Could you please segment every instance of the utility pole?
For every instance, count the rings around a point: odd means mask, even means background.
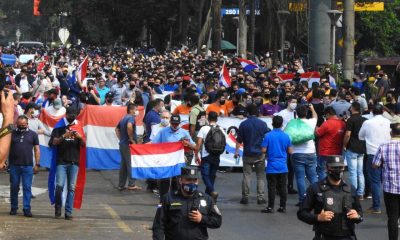
[[[250,26],[249,31],[250,29],[249,44],[249,49],[251,53],[250,59],[253,60],[255,60],[255,0],[249,0],[250,14]]]
[[[285,32],[285,26],[287,19],[290,14],[290,12],[285,10],[278,10],[277,13],[278,17],[278,21],[280,25],[280,47],[280,58],[282,65],[284,61],[284,50]]]
[[[354,74],[354,46],[355,24],[354,0],[347,0],[343,2],[344,12],[343,10],[344,25],[343,23],[344,36],[344,44],[343,65],[343,73],[344,79],[352,81]]]
[[[242,58],[247,58],[247,28],[246,15],[245,0],[239,0],[239,46],[237,46],[239,49],[239,54],[238,56]]]

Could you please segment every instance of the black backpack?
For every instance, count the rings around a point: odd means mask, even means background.
[[[219,126],[210,126],[211,128],[206,136],[204,144],[206,151],[212,155],[221,155],[225,150],[226,144],[226,140],[225,136],[223,132]]]

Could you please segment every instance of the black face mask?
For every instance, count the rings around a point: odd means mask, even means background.
[[[391,97],[387,97],[386,99],[388,103],[391,103],[393,99]]]
[[[73,123],[76,118],[76,115],[72,115],[65,118],[67,119],[67,120],[70,124]]]
[[[271,102],[273,105],[277,104],[278,101],[274,100],[271,100]]]
[[[135,85],[129,85],[130,89],[134,89],[135,87]]]
[[[258,99],[254,100],[254,102],[257,106],[261,106],[262,104],[262,100]]]
[[[332,180],[337,181],[341,180],[343,176],[343,173],[344,171],[340,169],[336,169],[332,170],[328,170],[328,175]]]
[[[152,82],[150,82],[147,84],[151,87],[155,86],[154,85],[154,83]]]
[[[225,104],[225,100],[220,100],[220,104],[223,105]]]
[[[17,131],[21,132],[25,132],[27,129],[27,127],[25,126],[17,126]]]

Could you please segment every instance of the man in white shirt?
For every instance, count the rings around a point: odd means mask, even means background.
[[[315,143],[313,139],[308,141],[297,145],[293,145],[292,161],[294,172],[296,178],[297,186],[299,201],[298,206],[304,201],[306,191],[305,180],[305,176],[311,185],[317,182],[318,178],[316,170],[317,164]],[[299,119],[305,123],[314,130],[316,126],[318,116],[314,109],[312,104],[308,105],[312,113],[312,118],[307,119],[307,106],[301,105],[296,108],[296,112]]]
[[[288,105],[286,109],[280,111],[277,115],[282,117],[283,118],[283,122],[282,129],[285,129],[286,126],[289,121],[295,118],[295,112],[297,105],[297,99],[293,96],[289,96],[287,100]]]
[[[212,127],[220,128],[225,137],[225,142],[227,137],[225,132],[222,128],[217,125],[218,117],[218,113],[211,111],[208,115],[208,119],[209,125],[205,126],[200,129],[197,138],[197,143],[195,153],[197,163],[200,163],[200,168],[203,181],[206,186],[205,192],[208,194],[216,201],[218,197],[218,193],[215,190],[214,185],[217,171],[219,166],[220,160],[220,154],[218,155],[211,154],[206,150],[205,145],[206,138]],[[201,148],[201,164],[199,159],[198,153]]]
[[[376,104],[373,108],[373,118],[364,122],[360,130],[359,135],[359,139],[366,141],[367,154],[368,158],[367,167],[368,176],[371,187],[373,203],[372,207],[366,211],[372,213],[379,214],[381,213],[380,204],[381,182],[381,170],[373,168],[372,162],[377,151],[379,146],[384,143],[390,141],[391,137],[390,121],[382,116],[384,109],[382,105]]]
[[[295,118],[296,118],[296,111],[295,111],[297,107],[297,99],[293,96],[288,96],[287,101],[288,105],[286,109],[280,111],[277,115],[282,117],[283,119],[282,129],[284,130],[289,121]],[[294,177],[294,173],[292,163],[291,161],[287,161],[289,173],[288,171],[288,194],[295,194],[299,193],[293,188]],[[288,159],[290,159],[290,156],[288,156]]]
[[[48,114],[49,114],[55,117],[59,117],[65,115],[66,111],[65,107],[62,106],[62,102],[60,98],[56,98],[58,99],[55,99],[53,104],[45,108]]]

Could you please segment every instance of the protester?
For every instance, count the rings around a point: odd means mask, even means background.
[[[130,144],[137,144],[137,137],[135,121],[135,116],[138,116],[137,106],[133,104],[128,104],[127,109],[127,114],[120,121],[115,129],[116,134],[119,140],[119,149],[121,157],[119,173],[119,179],[118,190],[123,191],[125,187],[128,178],[128,185],[125,189],[132,190],[141,190],[141,187],[136,185],[136,179],[132,178],[131,174],[132,172],[131,165],[131,161]]]
[[[105,102],[106,94],[111,90],[106,86],[106,82],[105,79],[101,77],[98,82],[98,87],[97,85],[96,89],[98,93],[100,98],[100,102],[99,105],[103,105]]]
[[[249,115],[247,119],[240,123],[237,135],[236,142],[236,148],[234,158],[239,158],[239,153],[240,145],[243,144],[243,157],[242,155],[243,164],[242,197],[240,201],[241,204],[248,204],[248,199],[250,191],[251,176],[253,165],[255,169],[257,180],[257,204],[265,204],[266,202],[264,195],[265,181],[265,156],[262,151],[261,144],[266,133],[270,131],[265,122],[257,118],[259,112],[258,108],[255,104],[251,104],[246,108]]]
[[[363,171],[363,165],[364,155],[366,151],[365,141],[361,141],[359,138],[359,132],[363,124],[367,119],[360,115],[361,111],[361,104],[355,101],[351,105],[351,116],[346,122],[346,130],[345,137],[343,143],[343,149],[347,164],[349,173],[349,177],[350,183],[354,188],[356,190],[357,196],[360,200],[363,200],[365,185],[365,181]]]
[[[227,137],[224,130],[217,125],[218,117],[218,113],[214,112],[210,112],[207,117],[209,125],[201,128],[197,136],[197,143],[196,147],[195,156],[197,157],[196,161],[200,164],[200,168],[203,181],[206,186],[205,193],[209,194],[214,200],[216,202],[219,194],[216,192],[214,187],[216,175],[220,162],[220,155],[225,151],[226,139]],[[201,148],[201,161],[198,157],[198,153]]]
[[[316,170],[317,163],[316,156],[316,151],[315,144],[314,140],[309,140],[301,144],[293,145],[292,150],[293,148],[292,161],[293,167],[296,179],[299,201],[298,206],[303,202],[305,195],[304,197],[306,191],[305,176],[311,185],[318,181]],[[296,109],[297,114],[299,119],[305,123],[309,128],[314,130],[317,124],[317,115],[312,104],[309,105],[309,110],[311,110],[312,116],[310,119],[307,119],[307,107],[302,105],[298,106]]]
[[[72,220],[72,211],[75,193],[76,182],[79,169],[80,153],[80,148],[86,144],[80,132],[74,129],[77,124],[76,115],[77,117],[77,110],[70,106],[66,111],[66,116],[61,120],[65,123],[63,127],[54,128],[51,134],[51,138],[49,142],[49,146],[53,146],[57,149],[56,162],[57,165],[56,170],[56,181],[55,204],[55,217],[57,218],[61,217],[62,197],[65,182],[67,182],[67,195],[65,205],[65,220]]]
[[[152,143],[178,142],[182,142],[184,146],[190,149],[195,150],[196,146],[194,142],[190,136],[188,131],[183,129],[180,127],[181,119],[179,115],[172,115],[170,122],[170,127],[166,127],[160,130],[151,142]],[[159,189],[160,197],[167,193],[171,190],[176,190],[176,178],[171,179],[161,179],[159,185]]]
[[[150,141],[151,132],[152,130],[152,126],[160,123],[161,121],[159,114],[164,108],[164,103],[161,99],[157,99],[151,102],[150,102],[149,106],[150,110],[145,114],[143,122],[144,122],[145,126],[145,135],[143,139],[143,143],[146,143]]]
[[[272,122],[273,130],[265,134],[264,138],[261,144],[262,152],[267,154],[265,156],[268,162],[266,169],[266,174],[268,186],[268,206],[261,211],[264,213],[274,213],[275,197],[276,191],[278,191],[280,198],[280,207],[278,208],[278,212],[285,213],[286,211],[286,205],[287,197],[286,186],[288,167],[287,169],[288,154],[292,154],[293,148],[290,139],[288,135],[282,131],[283,118],[280,116],[273,116]]]
[[[38,134],[28,128],[28,118],[25,116],[19,116],[17,120],[17,129],[13,130],[12,136],[12,140],[9,158],[10,180],[10,192],[11,206],[10,215],[16,215],[18,208],[18,195],[21,181],[22,179],[23,197],[23,212],[25,217],[32,217],[31,208],[31,203],[30,205],[32,194],[31,190],[32,184],[33,174],[38,173],[40,165],[40,154]],[[35,159],[35,166],[33,163],[33,159]]]
[[[341,92],[339,92],[337,96],[337,97],[336,101],[332,102],[330,105],[335,111],[336,112],[336,116],[342,119],[346,119],[350,116],[349,109],[351,105],[350,103],[346,101],[346,97],[345,93]]]
[[[398,223],[400,212],[400,187],[398,183],[400,182],[400,159],[398,155],[400,148],[400,124],[396,123],[391,125],[392,133],[391,132],[392,140],[379,146],[377,151],[372,162],[374,168],[378,168],[382,170],[383,190],[383,195],[386,208],[386,212],[388,217],[387,225],[388,231],[388,240],[398,240]]]
[[[198,190],[198,170],[194,167],[184,167],[181,171],[181,175],[179,179],[179,191],[166,193],[161,199],[161,203],[158,207],[154,220],[152,229],[153,233],[153,240],[176,240],[199,239],[208,239],[207,228],[219,228],[222,223],[222,218],[219,210],[212,198]]]
[[[325,168],[326,164],[326,156],[335,155],[341,155],[343,148],[343,142],[345,131],[345,124],[342,120],[338,118],[335,109],[330,106],[325,109],[324,113],[326,120],[320,127],[316,129],[315,133],[319,140],[317,164],[317,172],[319,181],[323,180],[326,176]]]
[[[63,106],[62,105],[61,99],[58,98],[54,100],[53,104],[52,104],[45,108],[45,109],[47,112],[49,114],[54,117],[59,117],[65,115],[66,111],[66,108]]]
[[[381,178],[382,174],[380,169],[374,169],[372,163],[374,158],[380,145],[390,140],[390,121],[382,116],[384,110],[382,105],[376,104],[373,108],[373,118],[365,121],[362,126],[359,132],[359,139],[366,142],[366,150],[368,159],[367,166],[369,180],[371,188],[372,198],[372,205],[367,211],[371,213],[377,214],[381,214],[380,202],[381,182]]]
[[[200,101],[199,96],[193,94],[190,98],[191,106],[192,106],[191,110],[189,114],[189,129],[192,139],[196,139],[198,132],[201,128],[202,127],[206,125],[206,112],[202,106],[200,106]]]
[[[225,104],[226,100],[223,91],[221,91],[217,93],[215,102],[210,104],[207,108],[206,111],[207,114],[211,112],[212,111],[218,113],[219,116],[228,116],[228,111],[226,108]]]

